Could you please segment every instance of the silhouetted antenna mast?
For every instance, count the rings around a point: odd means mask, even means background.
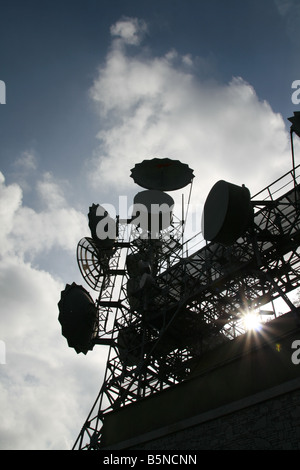
[[[179,161],[166,158],[154,158],[137,164],[131,171],[131,178],[144,189],[135,195],[132,216],[128,219],[112,218],[102,206],[93,204],[88,214],[90,235],[78,241],[77,258],[80,271],[88,286],[98,293],[97,301],[93,302],[88,292],[81,286],[71,284],[62,292],[59,304],[59,320],[62,325],[62,333],[72,348],[85,354],[97,344],[109,345],[107,364],[103,385],[86,421],[74,445],[77,449],[104,449],[106,444],[105,418],[107,414],[185,380],[205,352],[243,333],[242,318],[245,311],[256,310],[269,319],[276,314],[274,309],[267,307],[279,298],[284,300],[291,310],[296,311],[287,294],[300,285],[300,261],[297,250],[300,237],[300,218],[296,200],[299,191],[295,167],[252,198],[249,189],[220,180],[212,188],[205,201],[202,219],[202,238],[197,250],[191,250],[188,256],[183,256],[183,233],[185,222],[174,215],[174,201],[170,193],[192,184],[194,177],[193,170]]]

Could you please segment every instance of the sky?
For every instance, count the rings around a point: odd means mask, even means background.
[[[70,450],[101,387],[106,361],[107,348],[97,346],[85,356],[68,347],[58,320],[58,301],[66,283],[77,282],[93,294],[80,275],[76,259],[77,241],[89,235],[87,212],[92,203],[110,204],[119,209],[119,196],[127,197],[129,207],[135,194],[141,190],[130,177],[131,167],[145,159],[163,157],[178,159],[195,170],[191,205],[201,208],[212,185],[220,179],[247,186],[252,195],[291,169],[288,117],[300,108],[292,99],[293,82],[300,79],[299,61],[300,43],[300,5],[298,0],[138,0],[2,0],[0,6],[0,78],[5,84],[5,102],[0,105],[0,364],[0,449]],[[297,140],[295,146],[296,163],[300,148]]]

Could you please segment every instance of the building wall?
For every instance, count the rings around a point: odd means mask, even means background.
[[[182,430],[136,446],[131,447],[131,449],[156,450],[300,450],[300,389],[293,391],[234,412]]]
[[[292,360],[294,341],[300,342],[300,328],[298,319],[291,315],[285,315],[269,323],[259,335],[244,335],[210,352],[201,359],[189,379],[175,386],[109,413],[105,418],[102,437],[102,449],[194,450],[229,449],[300,449],[300,363]]]

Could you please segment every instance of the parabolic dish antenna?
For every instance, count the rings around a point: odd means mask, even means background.
[[[108,276],[105,275],[109,267],[109,255],[106,255],[106,250],[100,251],[96,243],[92,238],[88,237],[83,237],[79,242],[77,246],[77,260],[80,271],[84,279],[90,287],[91,287],[96,291],[100,291],[101,287],[106,287],[109,280]]]
[[[64,291],[61,292],[61,298],[58,304],[59,310],[59,321],[62,327],[62,334],[67,340],[69,347],[73,347],[77,353],[81,353],[86,354],[88,351],[93,349],[92,337],[94,332],[97,318],[97,310],[93,300],[87,291],[81,286],[73,282],[71,285],[67,284]]]
[[[159,190],[145,190],[147,191],[142,191],[136,194],[134,198],[134,202],[133,211],[135,215],[139,213],[138,219],[133,218],[133,224],[138,223],[143,230],[148,230],[154,232],[158,232],[167,228],[168,228],[171,223],[173,206],[174,206],[174,201],[171,196]]]
[[[116,240],[116,233],[117,229],[115,220],[110,217],[108,213],[101,205],[97,204],[93,204],[89,209],[88,217],[89,221],[89,226],[93,240],[95,241],[99,249],[107,250],[112,249],[114,244]]]
[[[194,177],[192,168],[191,170],[187,164],[182,163],[178,160],[174,160],[167,158],[155,158],[150,160],[146,160],[136,165],[131,171],[131,176],[136,184],[146,189],[166,191],[171,191],[181,189],[191,183]]]
[[[202,231],[205,240],[219,243],[226,246],[233,244],[243,233],[247,228],[253,218],[253,209],[251,203],[250,191],[244,186],[238,186],[220,179],[212,188],[207,197],[204,207],[202,222]]]

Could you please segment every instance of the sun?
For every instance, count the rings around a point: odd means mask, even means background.
[[[245,330],[248,331],[258,331],[261,327],[261,323],[259,315],[255,312],[254,311],[250,311],[248,312],[243,314],[242,317],[242,322]]]

